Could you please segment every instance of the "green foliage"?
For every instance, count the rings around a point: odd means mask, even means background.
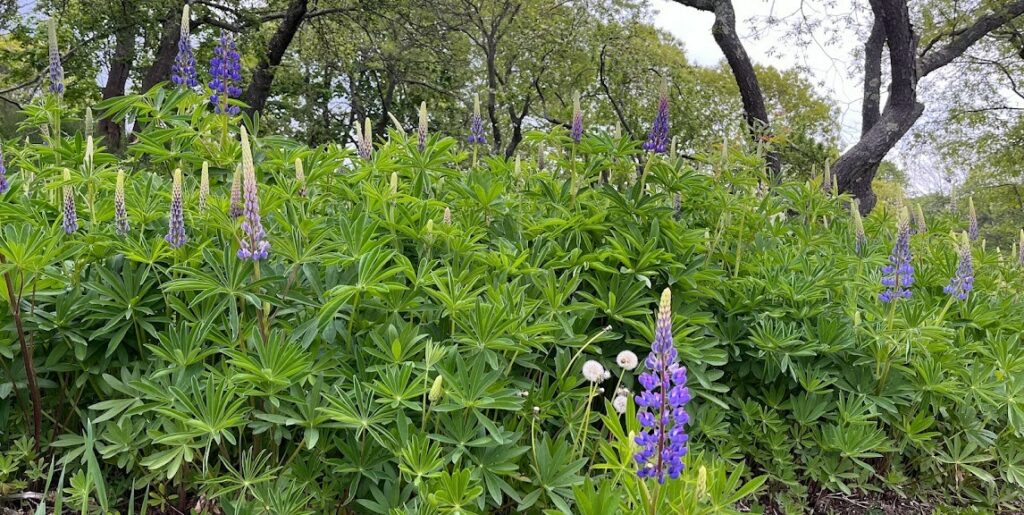
[[[56,454],[61,478],[48,489],[79,513],[215,506],[224,513],[304,514],[336,509],[378,513],[617,513],[735,513],[756,494],[762,501],[809,505],[810,487],[844,493],[893,490],[912,496],[940,495],[954,505],[1017,506],[1024,481],[1024,364],[1021,269],[993,249],[975,248],[976,290],[962,303],[941,293],[957,265],[948,232],[966,227],[956,216],[933,216],[911,242],[917,275],[912,299],[880,305],[880,271],[892,246],[894,213],[881,208],[865,220],[868,243],[858,254],[844,198],[823,193],[817,180],[785,182],[768,190],[762,159],[734,147],[689,158],[642,155],[637,142],[596,131],[574,146],[563,132],[527,134],[527,141],[550,143],[546,166],[468,152],[451,138],[433,135],[423,153],[400,131],[391,131],[366,161],[337,146],[314,148],[264,133],[257,120],[207,114],[202,97],[159,89],[100,105],[114,118],[133,112],[141,131],[123,155],[108,153],[100,141],[90,163],[82,134],[39,133],[39,124],[71,127],[55,101],[29,109],[22,130],[31,142],[8,152],[9,191],[0,196],[2,272],[31,343],[45,411],[44,451]],[[620,388],[638,391],[637,372],[615,365],[620,350],[647,355],[658,291],[673,289],[674,339],[691,378],[691,450],[683,477],[660,485],[637,478],[633,437],[640,429],[631,400],[620,415],[611,404]],[[0,487],[15,492],[46,476],[43,458],[31,449],[32,417],[13,316],[6,303],[0,319],[2,370],[0,432],[14,443],[0,454]],[[263,222],[271,244],[270,259],[256,264],[236,258],[241,221],[227,216],[230,176],[241,154],[236,131],[244,122],[252,137]],[[184,169],[187,245],[174,251],[165,242],[171,171]],[[67,236],[61,228],[63,169],[70,169],[82,229]],[[118,169],[127,171],[126,198],[132,230],[122,238],[114,231],[114,178]],[[579,371],[592,358],[614,375],[601,385],[588,383]],[[201,163],[209,162],[212,187],[206,211],[197,206]],[[293,173],[298,158],[308,173],[301,189]],[[638,161],[648,173],[636,181]]]

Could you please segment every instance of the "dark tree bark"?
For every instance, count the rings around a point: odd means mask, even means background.
[[[876,18],[873,23],[870,35],[865,44],[865,59],[864,66],[865,74],[863,88],[864,95],[862,107],[862,125],[861,136],[865,135],[869,129],[875,125],[880,117],[881,67],[882,54],[885,46],[885,30],[880,20]]]
[[[523,121],[527,115],[532,101],[532,96],[528,94],[522,106],[521,111],[517,113],[513,105],[510,104],[508,108],[509,112],[509,116],[512,122],[512,132],[509,142],[505,149],[504,154],[506,158],[511,158],[514,154],[518,146],[523,141],[523,134],[522,127]],[[535,81],[533,86],[537,87],[537,81]]]
[[[115,34],[115,49],[110,61],[107,81],[102,91],[102,98],[107,99],[124,95],[127,81],[133,65],[135,56],[135,27],[127,26],[118,30]],[[113,151],[119,150],[122,133],[120,125],[112,119],[106,118],[99,121],[99,132],[105,136],[106,146]]]
[[[755,142],[770,136],[770,122],[761,88],[751,61],[736,31],[735,13],[731,0],[674,0],[679,4],[714,13],[715,19],[712,29],[713,37],[726,58],[740,91],[746,124]],[[769,152],[767,159],[769,167],[773,174],[778,174],[781,166],[777,152]]]
[[[169,79],[170,74],[177,51],[177,45],[181,28],[180,19],[185,0],[179,0],[174,2],[167,15],[163,20],[164,28],[154,54],[154,59],[144,76],[141,83],[141,89],[144,93],[160,82]]]
[[[245,101],[249,106],[250,112],[263,110],[270,93],[275,74],[275,70],[280,64],[287,49],[301,25],[308,11],[308,0],[293,0],[289,5],[276,30],[269,42],[265,53],[261,56],[258,64],[253,73],[252,80],[244,96]]]

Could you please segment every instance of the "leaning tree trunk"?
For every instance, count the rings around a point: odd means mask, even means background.
[[[286,51],[300,27],[308,11],[308,0],[294,0],[290,4],[268,44],[266,51],[261,57],[257,66],[253,73],[253,77],[245,96],[245,101],[249,106],[250,111],[262,111],[270,94],[271,88],[275,75],[275,70],[280,64]]]
[[[913,125],[923,112],[924,106],[917,101],[917,71],[916,38],[913,32],[906,0],[870,0],[871,6],[876,20],[881,21],[890,56],[891,83],[886,104],[877,121],[865,131],[861,139],[838,159],[832,170],[836,176],[840,191],[850,192],[859,199],[861,212],[866,214],[873,208],[877,200],[871,185],[879,165],[886,155]],[[866,77],[868,83],[872,78]]]
[[[127,81],[134,61],[135,47],[135,31],[133,27],[127,26],[115,32],[115,48],[110,63],[107,81],[102,91],[102,98],[107,99],[124,95]],[[119,124],[110,118],[105,118],[99,121],[100,132],[105,136],[106,146],[110,149],[115,151],[119,149],[122,132]]]
[[[713,13],[716,17],[712,27],[713,37],[726,58],[740,92],[746,124],[753,140],[757,143],[770,136],[770,122],[763,94],[752,63],[736,31],[735,13],[731,0],[674,0],[680,4]],[[776,177],[781,169],[781,163],[777,152],[769,151],[767,158],[768,167]]]

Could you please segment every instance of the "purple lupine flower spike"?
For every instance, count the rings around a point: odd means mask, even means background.
[[[669,115],[669,102],[667,85],[663,84],[660,95],[657,113],[647,140],[643,145],[643,149],[655,153],[664,153],[668,150],[670,126]]]
[[[241,195],[242,174],[241,167],[236,167],[232,177],[232,181],[230,191],[229,214],[230,218],[237,218],[241,217],[243,213]]]
[[[579,92],[577,92],[574,98],[574,102],[570,136],[575,143],[580,143],[583,133],[583,114],[581,109]]]
[[[266,237],[261,221],[254,164],[247,131],[243,125],[241,130],[244,209],[244,216],[241,228],[243,233],[237,255],[239,259],[257,261],[265,259],[269,256],[270,245]]]
[[[471,144],[485,144],[487,140],[484,132],[479,95],[474,95],[474,109],[470,121],[470,134],[467,141]]]
[[[956,237],[955,244],[957,248],[959,261],[958,266],[954,275],[949,284],[944,288],[944,292],[955,297],[960,300],[966,300],[973,288],[974,278],[974,269],[972,259],[970,240],[967,234],[964,233]]]
[[[116,182],[114,199],[115,211],[115,228],[118,235],[123,236],[127,235],[130,229],[125,203],[124,182],[124,170],[118,170]]]
[[[184,245],[188,239],[185,232],[183,209],[182,175],[180,169],[176,169],[173,176],[171,200],[169,218],[169,229],[165,239],[173,249],[177,249]]]
[[[973,201],[973,198],[971,197],[968,204],[968,212],[969,222],[968,235],[971,241],[977,240],[979,236],[979,228],[977,214]]]
[[[421,104],[419,111],[418,136],[418,142],[417,146],[419,151],[422,152],[425,150],[427,138],[428,126],[428,115],[426,102],[424,100]]]
[[[56,21],[51,17],[48,22],[49,64],[49,76],[50,82],[49,87],[49,91],[59,96],[63,95],[65,89],[64,78],[64,72],[59,51],[56,30]]]
[[[71,178],[69,170],[65,168],[63,172],[63,178],[65,182],[63,189],[63,226],[65,233],[69,235],[78,230],[78,222],[73,188],[70,182]]]
[[[238,85],[241,81],[241,69],[240,56],[237,50],[236,43],[228,32],[222,30],[219,43],[215,49],[210,65],[212,78],[208,85],[212,91],[210,98],[210,103],[214,108],[214,113],[226,113],[232,115],[238,114],[240,110],[238,106],[228,105],[229,99],[239,97],[243,91]]]
[[[2,145],[0,145],[0,194],[5,193],[9,188],[9,183],[6,174],[6,170]]]
[[[657,319],[655,335],[650,352],[644,363],[646,370],[638,377],[643,390],[634,400],[639,408],[637,415],[642,430],[634,440],[642,449],[634,456],[639,466],[638,475],[642,478],[656,478],[662,484],[667,476],[672,479],[678,478],[683,471],[688,439],[685,428],[690,418],[684,406],[692,398],[686,385],[688,372],[677,362],[678,354],[673,343],[671,313],[671,290],[666,288],[662,294]]]
[[[174,63],[172,67],[171,78],[172,82],[178,86],[184,86],[190,90],[198,86],[195,58],[190,39],[189,12],[189,7],[186,3],[184,7],[181,22],[178,48]]]
[[[882,269],[883,277],[881,282],[886,288],[879,296],[879,300],[886,303],[901,298],[911,298],[910,286],[914,283],[914,269],[911,263],[912,256],[909,244],[910,236],[910,218],[908,210],[904,206],[899,213],[897,224],[897,239],[889,259],[889,264]]]

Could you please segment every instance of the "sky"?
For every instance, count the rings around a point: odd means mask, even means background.
[[[842,129],[842,146],[847,146],[855,142],[860,128],[861,82],[850,72],[858,67],[854,60],[854,45],[860,44],[857,38],[846,38],[837,42],[822,30],[812,31],[812,43],[805,48],[796,48],[787,39],[785,33],[790,24],[803,16],[812,19],[820,16],[822,7],[800,0],[738,0],[733,2],[736,13],[737,31],[754,63],[782,68],[802,67],[821,94],[833,100],[839,109]],[[715,15],[666,0],[653,0],[655,25],[669,32],[682,42],[690,61],[703,66],[716,66],[724,57],[710,33]],[[854,8],[851,0],[838,0],[829,9],[830,13],[849,11]],[[769,17],[780,21],[768,25]]]

